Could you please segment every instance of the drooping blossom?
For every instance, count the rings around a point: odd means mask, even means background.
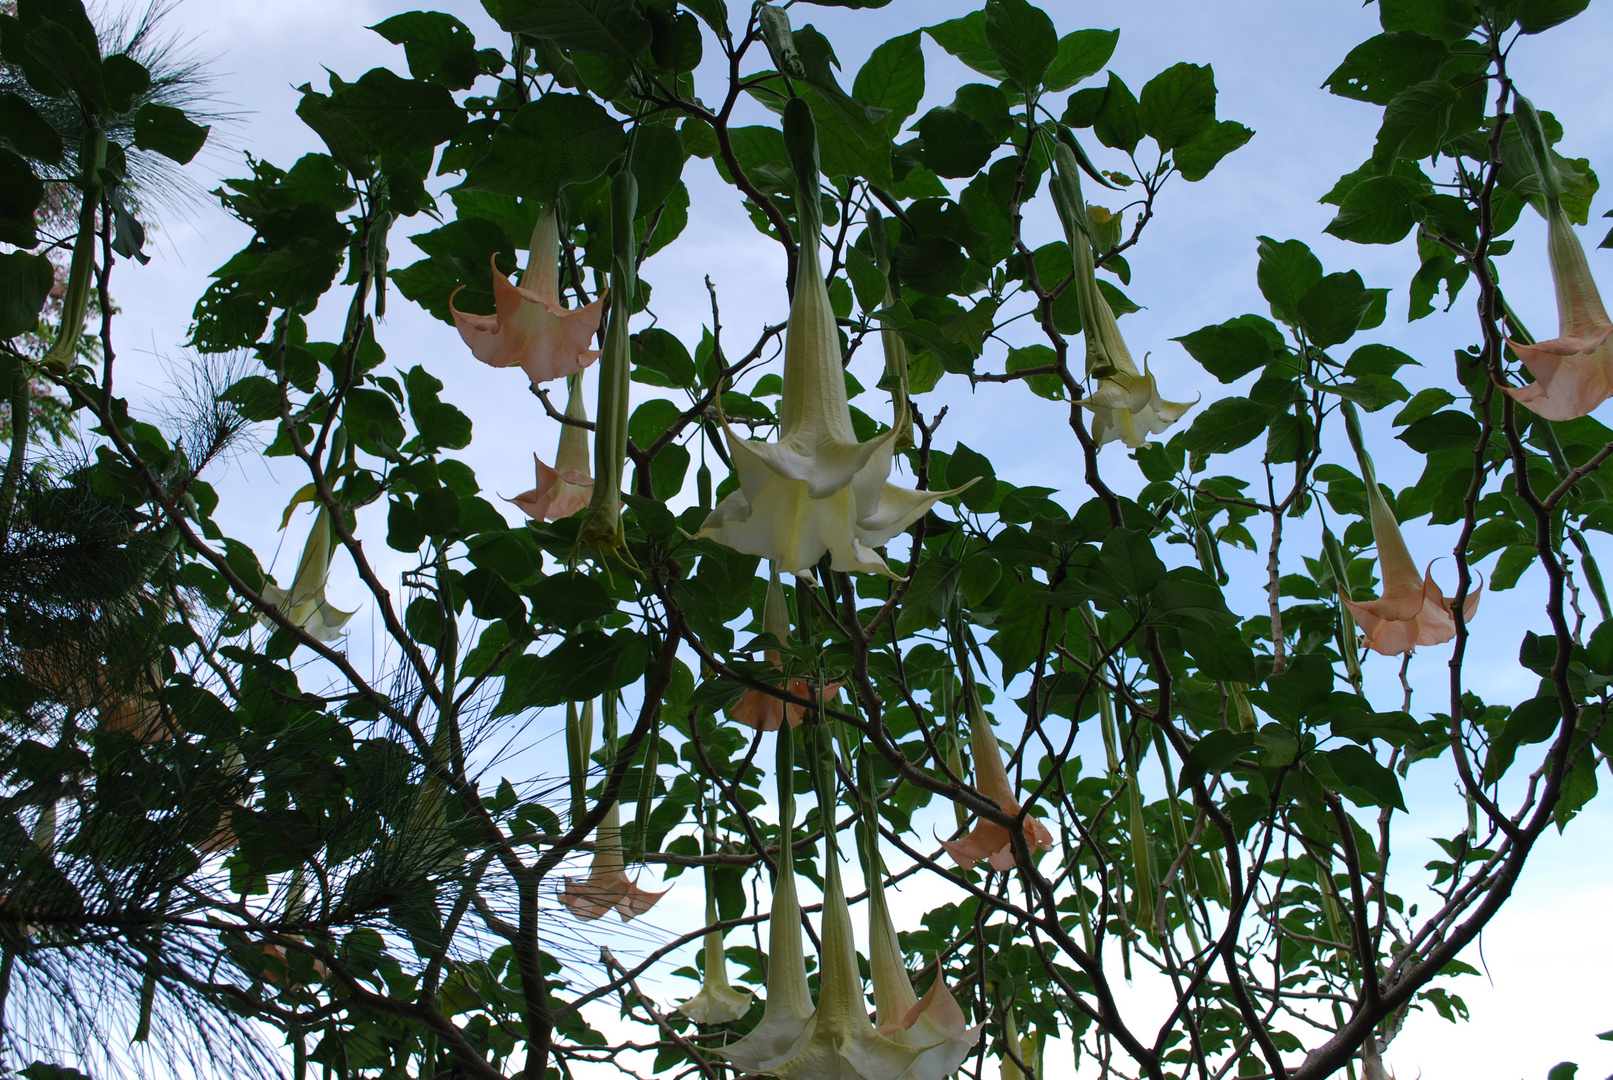
[[[1003,762],[992,724],[981,707],[972,686],[965,684],[965,703],[970,723],[969,739],[975,774],[975,788],[998,804],[1003,813],[1014,817],[1022,810]],[[958,840],[943,842],[943,847],[959,866],[966,868],[983,859],[988,859],[993,870],[1004,871],[1014,868],[1015,860],[1009,829],[981,818],[966,836]],[[1024,836],[1031,855],[1051,848],[1052,838],[1050,832],[1036,817],[1026,815],[1023,826]]]
[[[550,467],[534,454],[536,478],[534,488],[508,500],[534,520],[557,520],[571,516],[588,505],[594,484],[590,471],[589,436],[587,429],[575,424],[563,424],[554,466]],[[587,421],[586,405],[581,386],[582,376],[578,374],[570,377],[568,402],[565,415],[571,420]]]
[[[1053,195],[1071,252],[1073,275],[1086,345],[1086,374],[1096,384],[1081,404],[1093,414],[1092,435],[1100,446],[1117,439],[1134,449],[1181,418],[1196,402],[1175,402],[1162,399],[1153,375],[1146,370],[1139,371],[1119,330],[1116,317],[1098,285],[1087,209],[1080,191],[1079,167],[1072,151],[1061,142],[1056,144]]]
[[[704,972],[700,990],[677,1007],[677,1011],[702,1025],[730,1023],[745,1016],[750,1009],[752,998],[751,993],[733,988],[728,980],[723,931],[717,927],[706,932],[703,949]],[[708,865],[705,869],[707,898],[706,909],[707,924],[714,927],[719,922],[712,868]]]
[[[650,892],[641,888],[626,876],[620,841],[619,803],[613,803],[596,831],[594,856],[587,878],[569,878],[559,894],[559,900],[580,920],[596,920],[614,908],[624,923],[647,912],[665,892]]]
[[[933,983],[922,998],[918,997],[910,980],[884,891],[884,867],[878,851],[878,832],[871,799],[865,799],[867,848],[866,873],[869,889],[869,958],[878,1033],[907,1048],[920,1051],[909,1074],[914,1080],[940,1080],[954,1073],[977,1045],[983,1025],[970,1026],[949,987],[939,963]]]
[[[834,570],[893,574],[877,550],[952,492],[918,492],[888,482],[903,417],[888,431],[866,443],[857,441],[846,395],[840,339],[820,263],[817,169],[804,174],[804,163],[796,164],[802,190],[800,255],[786,337],[778,442],[752,441],[727,428],[727,440],[740,488],[722,500],[708,516],[699,534],[741,552],[768,558],[782,571],[808,572],[828,551]]]
[[[1583,248],[1561,203],[1553,200],[1548,213],[1548,254],[1557,297],[1559,334],[1556,338],[1531,344],[1515,340],[1507,342],[1535,380],[1526,386],[1502,388],[1516,401],[1548,421],[1565,421],[1588,415],[1613,394],[1613,325],[1600,297]]]
[[[320,506],[301,556],[291,589],[287,590],[273,584],[265,584],[262,593],[264,601],[277,608],[291,622],[318,640],[329,642],[339,640],[344,626],[357,612],[344,612],[327,603],[325,589],[332,557],[330,516],[327,508]],[[279,624],[263,613],[258,620],[268,628],[277,629]]]
[[[814,1011],[807,978],[800,909],[796,889],[793,855],[794,773],[793,738],[785,731],[777,736],[776,780],[780,819],[778,867],[773,889],[769,929],[768,964],[763,1017],[745,1037],[717,1051],[737,1068],[748,1072],[762,1071],[762,1066],[785,1055],[801,1038]]]
[[[801,725],[806,710],[804,706],[786,702],[762,690],[752,689],[745,692],[730,708],[730,714],[737,721],[756,730],[777,731],[787,717],[792,728]],[[763,630],[781,644],[788,642],[790,629],[788,612],[779,573],[775,568],[771,574],[763,610]],[[813,684],[805,678],[796,677],[788,680],[785,686],[789,693],[804,698],[813,697]],[[776,667],[782,666],[778,650],[766,649],[763,656]],[[831,700],[838,694],[841,684],[830,683],[820,700]]]
[[[1360,629],[1365,646],[1383,655],[1401,655],[1419,646],[1440,644],[1455,637],[1455,620],[1453,608],[1429,573],[1419,572],[1408,550],[1394,514],[1388,506],[1369,468],[1367,478],[1369,511],[1378,556],[1382,590],[1381,599],[1359,602],[1340,595]],[[1461,617],[1469,622],[1478,607],[1482,586],[1478,587],[1466,598]]]
[[[841,879],[838,854],[832,832],[826,837],[825,882],[819,965],[819,999],[798,1037],[781,1055],[756,1064],[752,1070],[788,1080],[907,1080],[914,1077],[927,1050],[910,1046],[878,1031],[870,1021],[854,944],[853,929]],[[933,1071],[941,1064],[939,1059],[927,1066],[923,1080],[939,1080],[946,1073]]]
[[[552,204],[542,210],[532,233],[528,265],[517,286],[498,270],[495,257],[490,257],[496,314],[489,316],[462,312],[455,308],[451,296],[449,309],[462,338],[477,359],[494,367],[521,366],[533,385],[578,373],[600,355],[590,347],[602,317],[602,296],[577,309],[567,309],[560,303],[558,264],[559,232]]]

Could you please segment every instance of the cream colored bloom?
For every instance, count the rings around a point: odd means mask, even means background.
[[[1416,647],[1444,643],[1455,636],[1454,611],[1431,576],[1420,573],[1408,550],[1393,512],[1389,509],[1369,467],[1367,475],[1369,510],[1379,561],[1383,597],[1362,603],[1341,597],[1362,632],[1363,644],[1382,655],[1400,655]],[[1464,623],[1476,613],[1482,587],[1476,588],[1466,599],[1462,613]]]
[[[1526,386],[1502,388],[1515,400],[1546,420],[1563,421],[1588,415],[1613,394],[1613,327],[1602,301],[1581,244],[1560,202],[1552,201],[1548,215],[1548,254],[1556,291],[1559,320],[1559,337],[1532,344],[1509,340],[1508,344],[1536,380]]]
[[[800,912],[793,865],[793,741],[786,732],[779,735],[776,773],[780,819],[779,857],[769,922],[768,965],[764,1014],[754,1029],[738,1041],[717,1051],[738,1069],[753,1073],[790,1050],[800,1039],[814,1011],[807,979]]]
[[[876,549],[902,532],[939,500],[956,492],[919,492],[888,483],[897,441],[906,416],[898,416],[891,430],[865,443],[857,441],[846,396],[839,336],[821,269],[816,224],[809,212],[803,225],[803,240],[786,336],[779,441],[751,441],[727,427],[727,439],[740,486],[713,510],[698,533],[741,552],[771,559],[782,571],[807,572],[829,551],[834,570],[892,574]]]
[[[287,590],[273,584],[266,584],[261,592],[264,601],[280,610],[286,618],[318,640],[329,642],[339,640],[344,626],[357,612],[343,612],[326,602],[325,591],[331,560],[331,528],[329,511],[322,506],[317,513],[302,554],[291,589]],[[259,615],[260,622],[271,630],[279,627],[268,615]]]
[[[594,854],[588,877],[581,879],[568,879],[558,898],[579,920],[596,920],[614,907],[624,923],[647,912],[665,892],[648,892],[626,877],[620,843],[620,826],[619,803],[613,803],[597,829]]]
[[[579,372],[600,355],[590,347],[603,313],[601,297],[578,309],[566,309],[559,300],[558,265],[559,233],[553,205],[544,207],[532,233],[528,266],[518,286],[497,269],[496,260],[490,257],[496,314],[489,316],[459,312],[450,300],[450,312],[463,340],[477,359],[494,367],[520,366],[534,385]]]
[[[916,1076],[926,1049],[911,1047],[878,1032],[870,1022],[855,950],[851,920],[839,872],[838,855],[832,840],[826,845],[824,905],[821,938],[819,1000],[796,1041],[775,1058],[757,1063],[752,1070],[788,1080],[903,1080]],[[923,1080],[940,1080],[939,1061],[927,1067]]]
[[[1093,413],[1093,436],[1100,446],[1117,438],[1133,449],[1144,444],[1150,434],[1160,434],[1196,404],[1167,401],[1160,396],[1153,376],[1146,369],[1139,371],[1118,328],[1116,317],[1098,286],[1090,232],[1092,226],[1080,190],[1079,169],[1072,151],[1061,142],[1055,148],[1054,200],[1071,250],[1073,274],[1086,345],[1086,374],[1097,383],[1081,404]]]
[[[747,1015],[753,997],[747,992],[733,988],[728,980],[722,929],[713,929],[706,932],[704,944],[704,975],[700,989],[695,995],[678,1006],[676,1010],[702,1026],[733,1022]],[[708,925],[714,925],[719,921],[711,868],[706,867],[706,886],[707,894],[706,917]]]
[[[557,520],[571,516],[588,505],[594,484],[590,471],[589,432],[581,426],[566,423],[561,429],[555,467],[551,468],[534,455],[536,480],[534,488],[509,500],[534,520]],[[581,387],[582,376],[578,374],[571,376],[566,416],[571,419],[587,421],[586,406]]]
[[[757,731],[778,731],[787,717],[792,728],[800,726],[805,714],[805,707],[784,701],[761,690],[746,690],[729,709],[733,719]],[[763,630],[781,644],[789,641],[790,629],[787,607],[779,574],[775,568],[771,574],[763,612]],[[807,679],[796,677],[788,680],[786,686],[789,693],[802,697],[812,697],[813,686]],[[764,650],[765,657],[776,667],[781,666],[781,657],[777,650]],[[822,700],[833,699],[838,693],[841,683],[830,683]]]
[[[994,800],[1006,815],[1017,815],[1022,809],[1006,771],[990,718],[985,715],[972,687],[966,687],[965,703],[970,723],[970,749],[975,771],[975,786],[980,793]],[[968,868],[980,859],[988,859],[993,870],[1004,871],[1014,868],[1015,860],[1009,829],[981,818],[972,831],[960,840],[943,841],[943,847],[960,867]],[[1051,849],[1051,834],[1038,818],[1026,815],[1023,827],[1026,842],[1032,857],[1039,851]]]

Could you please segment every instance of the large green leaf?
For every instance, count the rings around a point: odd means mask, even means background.
[[[1208,129],[1214,121],[1217,92],[1211,67],[1179,62],[1161,73],[1144,85],[1139,97],[1138,118],[1144,131],[1164,149],[1172,149],[1190,141]]]
[[[946,51],[974,70],[997,80],[1008,79],[1008,73],[987,40],[985,26],[986,16],[984,11],[975,11],[965,16],[924,28],[934,41]]]
[[[54,271],[49,259],[41,255],[33,255],[22,252],[0,253],[0,339],[7,339],[34,330],[38,324],[40,312],[54,283]]]
[[[1418,33],[1406,31],[1380,34],[1355,47],[1324,83],[1331,93],[1384,106],[1402,91],[1415,84],[1432,78],[1450,54],[1449,47],[1437,39]]]
[[[1104,145],[1131,153],[1145,133],[1142,126],[1138,101],[1123,81],[1111,71],[1102,102],[1098,109],[1093,125],[1095,133]]]
[[[416,79],[439,83],[452,90],[469,89],[481,70],[473,33],[465,24],[451,15],[434,11],[413,11],[391,17],[369,28],[396,44],[403,44],[410,72]]]
[[[552,92],[521,108],[510,123],[496,131],[487,154],[470,169],[462,188],[517,196],[542,203],[554,201],[561,187],[598,178],[625,147],[626,139],[619,122],[590,97]]]
[[[1385,31],[1412,31],[1445,41],[1455,41],[1467,36],[1480,19],[1473,0],[1379,0],[1380,21]]]
[[[1299,322],[1298,307],[1300,298],[1321,279],[1323,271],[1320,262],[1305,244],[1298,240],[1278,241],[1261,235],[1258,247],[1257,283],[1276,317],[1283,322],[1293,325]]]
[[[914,31],[889,40],[876,47],[855,78],[852,91],[855,98],[888,112],[886,130],[894,135],[917,107],[924,93],[925,73],[920,31]]]
[[[1373,292],[1365,288],[1358,272],[1352,270],[1325,276],[1308,289],[1299,301],[1297,312],[1299,324],[1313,345],[1325,348],[1344,342],[1360,328],[1375,300]]]
[[[1385,108],[1384,117],[1374,146],[1373,163],[1377,173],[1387,172],[1397,157],[1418,160],[1434,154],[1449,140],[1476,129],[1483,115],[1485,82],[1480,78],[1458,84],[1443,80],[1430,80],[1414,84],[1395,96]]]
[[[187,164],[202,147],[208,136],[210,127],[193,123],[179,108],[148,102],[135,115],[134,140],[138,147],[161,154],[180,164]]]
[[[650,24],[633,0],[491,0],[490,8],[502,29],[553,41],[562,48],[631,60],[650,44],[652,35]]]
[[[1324,231],[1342,239],[1365,244],[1390,244],[1403,239],[1416,223],[1419,216],[1419,199],[1430,190],[1426,184],[1403,176],[1387,175],[1368,179],[1352,187],[1341,202],[1338,214]]]
[[[1176,148],[1173,157],[1176,165],[1183,178],[1191,182],[1201,180],[1228,154],[1242,147],[1253,137],[1254,131],[1235,121],[1219,121],[1211,124],[1190,140]]]
[[[1057,54],[1042,79],[1047,90],[1056,92],[1066,90],[1102,70],[1111,57],[1118,41],[1119,30],[1086,29],[1068,34],[1059,40]]]
[[[1262,368],[1275,357],[1286,353],[1281,333],[1270,321],[1250,313],[1217,325],[1207,326],[1175,339],[1208,371],[1223,383],[1230,383],[1248,373]]]
[[[1526,35],[1539,33],[1576,16],[1588,8],[1590,0],[1519,0],[1515,10],[1519,26]]]
[[[1170,441],[1193,453],[1212,454],[1228,452],[1251,442],[1266,429],[1269,411],[1243,397],[1230,397],[1211,402],[1194,420],[1191,426]]]
[[[1008,78],[1028,93],[1040,85],[1044,74],[1057,56],[1058,42],[1055,26],[1045,12],[1024,0],[987,0],[984,11],[984,31],[988,46],[997,58]]]

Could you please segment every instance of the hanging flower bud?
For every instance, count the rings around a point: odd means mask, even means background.
[[[611,182],[613,257],[611,311],[600,370],[598,416],[595,432],[595,464],[597,474],[588,509],[579,530],[579,540],[602,556],[619,553],[626,546],[620,518],[623,464],[625,460],[630,399],[630,352],[629,321],[637,289],[634,221],[637,207],[637,183],[630,169],[624,166]]]

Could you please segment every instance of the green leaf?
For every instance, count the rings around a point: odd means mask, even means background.
[[[1329,725],[1333,734],[1364,745],[1376,738],[1400,747],[1420,745],[1426,738],[1421,728],[1410,714],[1403,712],[1375,713],[1357,709],[1344,712],[1330,718]]]
[[[439,83],[451,90],[469,90],[480,72],[481,65],[476,51],[474,35],[464,23],[451,15],[434,11],[413,11],[391,17],[369,28],[391,42],[403,45],[410,72],[416,79]]]
[[[1380,21],[1385,31],[1412,31],[1447,42],[1454,42],[1467,36],[1478,22],[1478,13],[1472,0],[1379,0]]]
[[[325,114],[349,124],[377,154],[403,158],[432,148],[453,138],[466,124],[465,114],[444,86],[415,79],[405,79],[386,68],[374,68],[354,82],[334,87],[324,107]]]
[[[979,120],[954,105],[931,109],[915,124],[921,140],[920,151],[923,164],[938,176],[955,178],[972,177],[984,167],[1000,143]]]
[[[995,493],[997,482],[992,464],[986,457],[959,442],[948,464],[946,475],[946,483],[949,488],[957,488],[974,480],[975,482],[959,496],[961,502],[970,509],[979,512],[987,510]]]
[[[847,249],[846,268],[857,300],[862,310],[871,312],[883,305],[887,296],[888,284],[886,278],[873,259],[860,248],[853,246]]]
[[[1202,133],[1214,122],[1216,90],[1212,68],[1183,62],[1172,66],[1145,84],[1139,97],[1138,118],[1144,131],[1166,151],[1183,145]]]
[[[386,542],[392,549],[406,553],[416,553],[425,541],[425,529],[411,503],[402,498],[394,498],[390,501],[387,522],[388,529]]]
[[[564,630],[605,617],[616,609],[616,604],[599,581],[575,572],[544,577],[528,590],[528,597],[532,601],[533,617],[543,625],[556,627]]]
[[[893,135],[900,130],[905,120],[913,114],[923,96],[925,84],[925,70],[919,30],[887,40],[876,48],[854,78],[852,94],[856,98],[870,105],[887,111],[886,130]]]
[[[986,15],[983,9],[950,21],[923,28],[925,32],[946,51],[974,70],[999,81],[1009,77],[1007,72],[988,43],[985,30]]]
[[[382,453],[382,447],[394,451],[404,442],[405,432],[395,402],[383,391],[366,387],[350,389],[343,404],[343,421],[351,439],[360,449],[377,456],[390,456]]]
[[[1382,764],[1368,751],[1360,746],[1345,746],[1328,751],[1325,756],[1326,764],[1345,788],[1345,793],[1359,804],[1394,808],[1402,811],[1406,809],[1398,780],[1393,770]]]
[[[1196,772],[1217,773],[1224,771],[1237,759],[1252,757],[1255,750],[1256,738],[1254,733],[1235,732],[1218,728],[1210,731],[1195,745],[1189,755],[1186,767]]]
[[[1590,0],[1519,0],[1517,7],[1517,18],[1520,29],[1527,34],[1536,34],[1577,16],[1589,6]]]
[[[1208,326],[1175,339],[1210,373],[1223,383],[1230,383],[1250,372],[1263,368],[1274,358],[1287,352],[1280,332],[1269,320],[1249,313],[1215,326]]]
[[[63,146],[61,135],[25,98],[15,93],[0,94],[0,131],[19,153],[46,164],[58,164],[62,160]]]
[[[1267,428],[1269,410],[1241,397],[1231,397],[1214,401],[1198,414],[1189,428],[1171,440],[1172,445],[1179,445],[1188,452],[1208,455],[1228,452],[1251,442]]]
[[[39,314],[54,284],[54,269],[48,258],[42,255],[32,255],[22,252],[0,253],[0,339],[6,339],[35,330],[39,322]]]
[[[1547,1080],[1575,1080],[1578,1070],[1578,1064],[1571,1062],[1560,1062],[1549,1070]]]
[[[1138,101],[1123,81],[1111,71],[1102,103],[1099,107],[1093,125],[1095,134],[1104,145],[1130,153],[1134,151],[1144,132],[1139,115]]]
[[[1410,425],[1434,413],[1455,401],[1455,397],[1447,390],[1437,387],[1431,387],[1418,392],[1410,401],[1393,419],[1393,424],[1398,427]]]
[[[1272,312],[1282,322],[1295,326],[1299,323],[1298,307],[1300,298],[1323,277],[1321,263],[1304,243],[1298,240],[1278,241],[1261,235],[1258,248],[1257,283],[1262,293],[1271,305]]]
[[[493,137],[487,154],[470,169],[461,189],[513,195],[543,203],[553,201],[564,185],[589,181],[601,175],[625,148],[626,139],[619,122],[590,97],[552,92],[520,108],[511,123],[500,127]]]
[[[1459,87],[1450,81],[1430,80],[1415,84],[1400,93],[1385,107],[1384,118],[1375,143],[1372,160],[1376,172],[1387,172],[1397,157],[1418,160],[1432,155],[1451,139],[1476,130],[1483,115],[1485,81],[1480,79]]]
[[[1056,57],[1043,76],[1043,82],[1047,90],[1055,92],[1066,90],[1102,70],[1111,57],[1118,41],[1119,30],[1086,29],[1068,34],[1059,40]]]
[[[1345,341],[1355,333],[1375,301],[1375,295],[1364,286],[1359,274],[1352,270],[1326,275],[1309,288],[1300,299],[1297,310],[1299,324],[1312,344],[1325,349]]]
[[[1058,50],[1056,27],[1045,12],[1024,0],[986,0],[984,30],[988,45],[1001,64],[1008,78],[1028,93],[1033,92],[1056,57]]]
[[[1396,437],[1419,453],[1427,454],[1437,450],[1474,447],[1481,432],[1478,423],[1469,413],[1445,410],[1415,421]]]
[[[1397,95],[1414,84],[1433,78],[1451,52],[1444,43],[1420,33],[1408,32],[1391,32],[1378,35],[1355,47],[1324,84],[1333,94],[1385,106]]]
[[[1191,182],[1202,180],[1228,154],[1242,147],[1253,137],[1254,131],[1235,121],[1219,121],[1210,125],[1192,139],[1178,147],[1173,155],[1175,164],[1182,177]]]
[[[562,48],[632,60],[651,43],[652,28],[634,0],[494,0],[489,6],[502,29],[552,41]]]
[[[135,146],[158,153],[180,164],[187,164],[203,146],[211,127],[196,124],[188,118],[182,110],[169,106],[147,102],[135,114],[134,138]]]
[[[1430,188],[1424,183],[1403,176],[1388,175],[1370,178],[1352,187],[1342,200],[1338,213],[1324,231],[1345,240],[1365,244],[1383,244],[1396,243],[1405,237],[1416,223],[1419,215],[1418,201]]]
[[[696,375],[694,362],[680,341],[668,331],[659,327],[651,327],[633,336],[634,378],[639,381],[670,388],[680,388],[694,386]]]
[[[1120,529],[1111,532],[1105,539],[1100,552],[1098,565],[1106,580],[1106,591],[1130,598],[1140,598],[1154,589],[1166,577],[1166,568],[1158,556],[1148,535],[1138,530]]]

